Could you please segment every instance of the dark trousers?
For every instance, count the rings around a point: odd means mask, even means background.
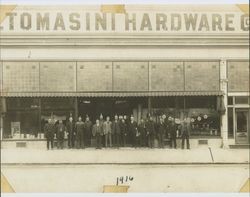
[[[102,137],[98,132],[96,135],[96,148],[98,149],[102,148]]]
[[[177,146],[176,140],[176,136],[175,135],[171,135],[170,138],[170,145],[171,149],[172,147],[176,148]]]
[[[123,133],[121,135],[121,142],[123,147],[127,146],[126,145],[127,139],[126,140],[127,136]]]
[[[162,133],[161,132],[158,136],[159,142],[159,146],[160,148],[164,148],[164,134]]]
[[[88,133],[86,132],[87,133],[83,136],[84,138],[83,142],[85,146],[86,145],[88,147],[92,146],[91,145],[91,134],[89,131]]]
[[[187,149],[190,149],[189,139],[189,135],[185,133],[183,133],[182,136],[182,149],[184,149],[185,143],[185,139],[187,144]]]
[[[54,139],[52,137],[48,137],[47,140],[47,149],[49,150],[50,149],[50,145],[51,145],[51,149],[53,149],[54,143]]]
[[[120,133],[114,133],[114,143],[116,147],[120,147],[121,144],[120,143],[121,139],[120,141],[121,136]]]
[[[153,148],[154,139],[153,135],[148,135],[148,147]]]
[[[140,142],[141,140],[141,146],[143,147],[147,146],[147,138],[145,134],[141,134],[140,139],[141,137]]]
[[[83,134],[79,132],[79,133],[76,134],[76,148],[79,149],[80,148],[84,148]]]
[[[134,147],[137,148],[135,147],[140,147],[141,145],[141,143],[140,136],[134,136],[134,140],[135,142]]]
[[[68,133],[68,147],[70,148],[74,148],[75,143],[74,142],[75,138],[74,140],[74,136],[73,133]]]

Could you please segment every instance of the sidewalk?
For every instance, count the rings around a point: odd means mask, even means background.
[[[131,148],[109,149],[104,149],[98,150],[91,148],[76,150],[77,149],[51,150],[43,150],[22,148],[8,149],[1,149],[1,163],[5,165],[26,164],[36,165],[64,164],[74,164],[78,165],[89,164],[154,164],[162,165],[167,164],[174,164],[245,164],[249,163],[249,149],[219,149],[204,147],[200,148],[188,150],[174,149],[137,149]]]

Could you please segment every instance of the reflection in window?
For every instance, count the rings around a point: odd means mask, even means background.
[[[152,111],[154,116],[158,116],[164,114],[168,117],[170,116],[179,119],[183,119],[186,113],[190,119],[191,123],[191,136],[220,136],[220,116],[217,110],[216,111],[217,100],[215,96],[199,96],[201,97],[193,96],[186,97],[179,97],[157,98],[152,98]]]
[[[191,135],[196,136],[219,136],[220,134],[220,118],[219,114],[216,110],[216,97],[189,97],[186,99],[186,103],[188,115],[191,119]]]

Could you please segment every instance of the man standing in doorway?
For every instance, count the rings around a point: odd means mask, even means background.
[[[47,150],[49,150],[50,148],[50,143],[51,145],[51,150],[52,148],[53,150],[54,140],[55,126],[51,119],[49,117],[48,122],[49,123],[46,123],[44,128],[46,140],[47,140]]]
[[[75,132],[75,128],[74,128],[75,126],[73,120],[73,118],[71,117],[69,117],[69,121],[68,121],[66,126],[67,130],[68,142],[68,147],[70,148],[74,148]]]

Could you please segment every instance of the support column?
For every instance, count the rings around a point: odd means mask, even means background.
[[[0,140],[4,139],[3,138],[3,114],[0,114]]]
[[[138,123],[141,119],[142,115],[142,104],[138,104],[138,121],[137,119]]]
[[[74,103],[75,112],[74,116],[74,120],[77,121],[78,119],[78,99],[76,96]]]
[[[153,115],[151,114],[152,112],[151,108],[152,110],[151,102],[151,97],[148,97],[148,114]]]
[[[39,127],[38,136],[41,132],[42,133],[41,119],[41,113],[42,115],[41,106],[42,108],[41,103],[41,98],[39,98],[38,102],[39,100],[38,109],[38,115]]]
[[[223,60],[223,58],[220,62],[220,89],[223,93],[223,99],[225,107],[225,112],[220,118],[221,123],[220,125],[222,141],[222,148],[229,148],[228,143],[228,114],[227,101],[228,85],[227,87],[228,82],[227,75],[227,64],[226,60]]]

